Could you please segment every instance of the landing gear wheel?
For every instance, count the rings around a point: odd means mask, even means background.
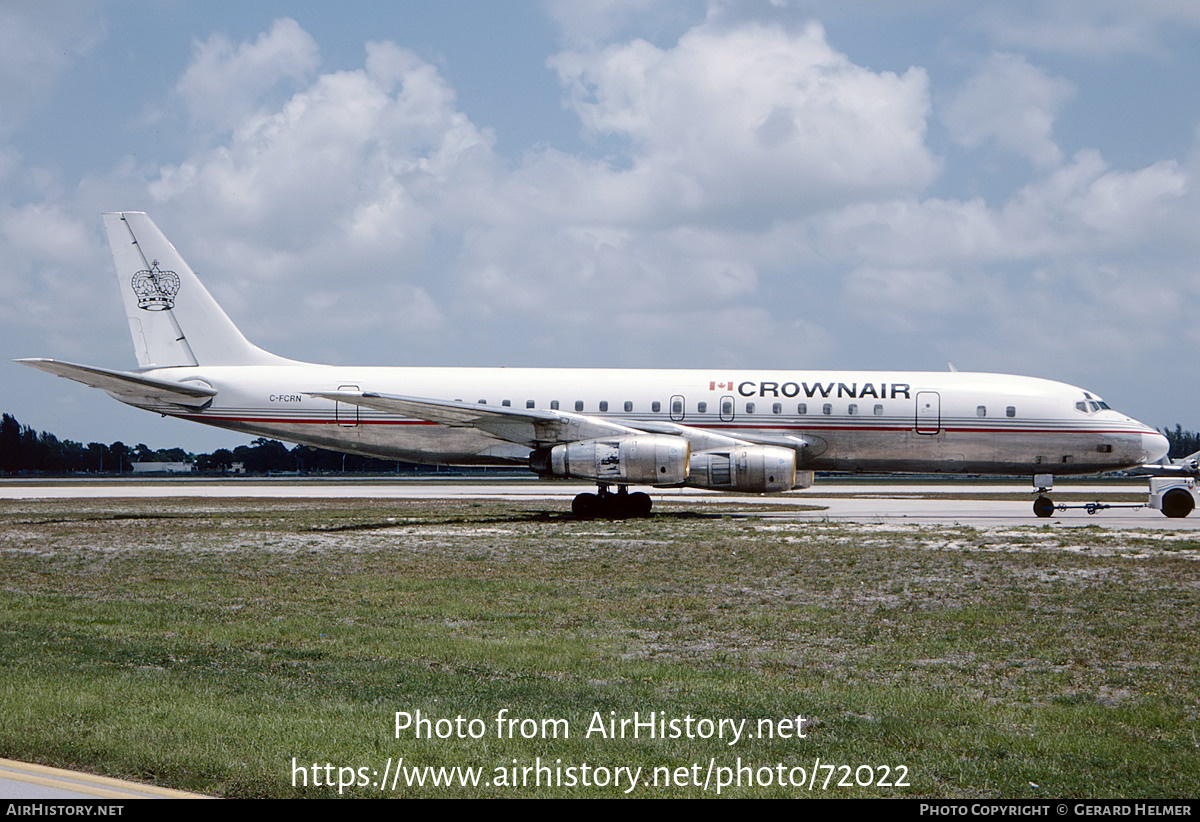
[[[649,495],[642,492],[629,494],[623,485],[616,493],[610,493],[602,487],[599,494],[583,493],[576,496],[572,503],[572,512],[576,519],[587,520],[599,518],[612,519],[640,518],[649,516],[652,509],[652,501]]]
[[[1033,510],[1036,517],[1043,518],[1051,517],[1055,509],[1055,505],[1048,496],[1039,495],[1033,504]]]
[[[630,515],[628,507],[628,494],[623,491],[613,494],[605,494],[601,496],[604,511],[603,516],[608,519],[612,520],[628,518]]]
[[[1180,488],[1176,488],[1169,491],[1163,496],[1161,509],[1163,514],[1170,518],[1185,518],[1191,513],[1195,506],[1192,495],[1187,491]]]
[[[581,493],[575,497],[572,503],[572,513],[577,519],[586,520],[594,519],[601,514],[602,504],[602,498],[596,494],[586,493]]]
[[[630,516],[637,518],[641,518],[650,516],[652,508],[652,500],[648,493],[641,492],[637,492],[629,494],[627,506]]]

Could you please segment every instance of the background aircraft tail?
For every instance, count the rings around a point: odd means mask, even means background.
[[[205,288],[189,266],[150,218],[142,212],[103,213],[104,223],[139,365],[144,368],[208,365],[261,365],[293,362],[264,351],[247,340]]]

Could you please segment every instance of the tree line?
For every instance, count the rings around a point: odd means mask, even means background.
[[[303,445],[289,446],[276,440],[261,438],[233,449],[218,449],[212,453],[194,454],[179,448],[151,449],[143,443],[131,447],[119,441],[108,444],[92,442],[85,445],[22,425],[11,414],[5,413],[0,418],[0,474],[21,474],[130,473],[134,462],[162,462],[193,463],[197,472],[220,474],[241,470],[247,473],[406,473],[435,470],[428,466],[343,453]],[[1200,452],[1200,433],[1187,431],[1178,423],[1174,429],[1161,429],[1171,445],[1169,456],[1174,459]]]
[[[1183,430],[1181,425],[1177,424],[1174,430],[1164,428],[1161,432],[1168,440],[1170,444],[1169,458],[1176,459],[1192,455],[1200,450],[1200,433]]]
[[[232,449],[218,449],[211,453],[195,454],[180,448],[152,449],[144,444],[129,446],[119,441],[108,444],[92,442],[85,445],[71,440],[61,440],[51,433],[39,431],[20,423],[11,414],[0,415],[0,475],[28,474],[131,473],[133,462],[161,462],[192,463],[198,472],[220,474],[240,470],[251,474],[351,472],[360,473],[411,473],[415,471],[434,471],[432,467],[343,453],[301,445],[290,447],[276,440],[261,438]]]

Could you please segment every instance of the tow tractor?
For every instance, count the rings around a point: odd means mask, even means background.
[[[1082,509],[1092,516],[1099,511],[1115,508],[1139,509],[1148,508],[1161,511],[1168,518],[1181,518],[1189,516],[1200,502],[1200,491],[1197,487],[1197,480],[1200,476],[1200,452],[1168,464],[1143,465],[1136,473],[1148,476],[1149,486],[1148,500],[1144,503],[1112,503],[1092,502],[1077,504],[1055,504],[1047,494],[1053,486],[1053,475],[1045,474],[1035,475],[1034,482],[1038,495],[1033,504],[1034,514],[1040,518],[1048,518],[1056,511]]]

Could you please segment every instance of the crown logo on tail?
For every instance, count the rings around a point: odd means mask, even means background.
[[[174,299],[180,288],[180,279],[174,271],[163,271],[158,268],[158,260],[154,260],[149,269],[136,272],[130,284],[138,299],[138,307],[150,311],[160,311],[173,308]]]

